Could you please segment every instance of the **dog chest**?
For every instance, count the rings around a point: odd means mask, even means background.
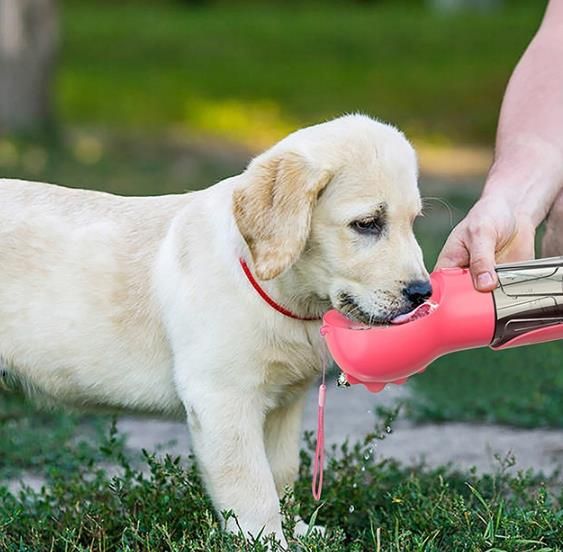
[[[263,386],[272,408],[291,402],[294,398],[310,385],[314,379],[320,375],[322,367],[322,359],[319,351],[310,346],[286,348],[285,354],[278,358],[266,362],[264,368],[264,382]]]

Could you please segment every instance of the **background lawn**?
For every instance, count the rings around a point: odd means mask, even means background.
[[[545,2],[510,0],[504,9],[485,13],[436,14],[414,1],[345,2],[213,3],[202,9],[187,9],[183,2],[86,2],[82,0],[67,0],[64,4],[64,44],[58,90],[59,113],[66,122],[160,129],[165,124],[217,134],[256,146],[271,142],[289,129],[346,112],[362,110],[395,123],[414,137],[430,141],[490,144],[493,138],[498,109],[509,74],[539,24]]]

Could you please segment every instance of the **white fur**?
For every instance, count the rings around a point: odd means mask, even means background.
[[[255,160],[246,172],[198,193],[157,197],[126,197],[14,180],[0,180],[0,354],[9,370],[55,400],[80,405],[108,405],[176,415],[185,411],[202,473],[217,510],[233,509],[244,532],[275,532],[283,541],[278,496],[297,474],[300,425],[306,390],[319,372],[324,351],[319,334],[320,322],[302,322],[285,317],[268,306],[249,285],[237,261],[243,255],[253,267],[250,253],[238,230],[232,207],[233,190],[247,186],[255,164],[290,151],[302,155],[313,166],[333,174],[313,212],[309,239],[297,262],[277,277],[261,284],[276,300],[302,314],[319,314],[335,303],[339,289],[353,292],[360,303],[374,314],[402,308],[400,286],[410,279],[427,277],[410,225],[421,206],[416,183],[416,161],[411,146],[397,130],[362,116],[349,116],[296,132]],[[389,207],[389,233],[386,239],[367,241],[352,234],[346,221],[383,200]]]

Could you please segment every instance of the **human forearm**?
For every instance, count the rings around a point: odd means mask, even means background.
[[[498,126],[495,159],[483,192],[484,197],[501,196],[509,201],[520,216],[527,217],[536,225],[544,219],[557,194],[563,188],[563,1],[555,0],[550,3],[543,24],[513,73],[504,98]]]

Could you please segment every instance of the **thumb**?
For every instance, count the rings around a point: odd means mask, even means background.
[[[479,291],[491,291],[497,286],[497,275],[495,269],[495,261],[496,241],[494,233],[476,232],[471,238],[467,246],[469,253],[469,266],[475,288]]]

